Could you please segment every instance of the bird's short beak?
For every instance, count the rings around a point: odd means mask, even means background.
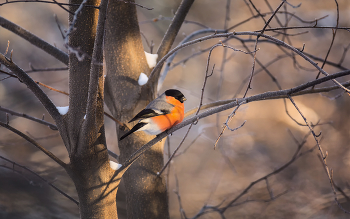
[[[184,96],[182,99],[183,102],[187,100]]]

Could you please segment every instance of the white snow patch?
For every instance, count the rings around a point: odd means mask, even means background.
[[[86,113],[84,116],[84,120],[86,120]]]
[[[148,82],[148,78],[146,74],[142,73],[141,73],[138,79],[138,84],[141,86],[147,83]]]
[[[110,167],[114,170],[118,170],[122,165],[113,161],[110,161]]]
[[[66,107],[56,107],[60,114],[63,115],[64,115],[68,112],[69,106],[64,106]]]
[[[157,62],[158,54],[152,54],[145,52],[146,58],[146,60],[148,64],[149,68],[154,68],[156,66]]]

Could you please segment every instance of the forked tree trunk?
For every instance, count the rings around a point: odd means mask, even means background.
[[[81,145],[84,137],[93,139],[97,136],[81,136],[81,125],[84,121],[90,77],[91,60],[96,32],[97,19],[99,10],[85,7],[78,15],[74,30],[69,36],[69,46],[85,58],[81,59],[75,54],[70,52],[69,59],[69,72],[70,104],[69,112],[65,119],[67,123],[69,144],[67,148],[70,154],[71,162],[68,166],[67,170],[74,182],[79,195],[81,218],[117,218],[116,203],[116,193],[122,173],[113,179],[113,171],[109,166],[102,121],[97,121],[100,135],[95,142],[89,142],[93,147],[87,150],[85,145]],[[105,32],[105,42],[104,46],[107,75],[105,88],[106,104],[117,119],[125,123],[150,102],[155,96],[154,92],[155,88],[149,85],[141,86],[136,83],[141,72],[149,75],[150,70],[146,61],[136,14],[135,5],[113,0],[109,2]],[[127,207],[128,218],[169,218],[167,193],[164,179],[156,175],[163,165],[163,143],[158,143],[139,158],[123,176],[126,185]],[[130,136],[119,144],[120,152],[120,162],[122,163],[135,151],[149,141],[151,137],[141,133]],[[99,1],[87,1],[87,4],[99,5]],[[82,0],[70,0],[74,4],[80,4]],[[117,127],[118,137],[122,131]],[[78,8],[70,6],[72,12]],[[74,16],[70,15],[70,23]]]
[[[104,132],[103,115],[101,103],[103,99],[103,94],[97,95],[96,123],[97,137],[92,129],[88,127],[84,129],[83,124],[86,124],[85,119],[89,89],[91,65],[91,58],[93,54],[99,10],[91,7],[84,7],[81,12],[77,14],[77,18],[74,25],[74,29],[69,36],[69,49],[71,52],[69,55],[69,113],[63,117],[67,125],[69,141],[66,146],[70,157],[70,162],[66,169],[75,184],[79,199],[79,203],[80,217],[86,219],[113,219],[117,218],[116,195],[122,174],[114,175],[114,171],[110,167]],[[100,6],[100,0],[90,0],[85,4]],[[70,0],[71,4],[81,4],[82,0]],[[78,7],[70,6],[70,11],[76,11]],[[71,14],[68,21],[73,22],[74,17]],[[87,144],[83,144],[87,140]]]

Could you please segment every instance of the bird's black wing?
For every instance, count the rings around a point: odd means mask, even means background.
[[[163,110],[159,111],[152,109],[151,109],[148,108],[144,109],[140,112],[132,119],[129,122],[129,123],[137,120],[142,119],[153,117],[161,115],[169,114],[171,112],[168,110]]]
[[[123,139],[134,132],[141,128],[148,123],[144,123],[140,122],[141,123],[137,123],[131,130],[126,133],[121,137],[120,138],[119,140],[122,140]]]

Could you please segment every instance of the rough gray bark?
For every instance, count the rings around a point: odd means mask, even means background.
[[[76,54],[72,52],[69,55],[69,103],[68,124],[67,124],[70,137],[70,146],[77,145],[77,141],[79,133],[80,126],[75,124],[81,124],[86,113],[86,109],[90,76],[91,59],[93,51],[96,31],[98,11],[97,9],[84,7],[78,15],[78,18],[74,26],[75,30],[69,34],[69,44],[70,50],[79,50],[81,55],[85,55],[83,59],[79,60]],[[98,6],[100,1],[98,0],[91,0],[86,3]],[[80,4],[82,0],[71,0],[70,3],[75,4]],[[79,8],[76,6],[70,6],[70,11],[74,12]],[[73,22],[73,15],[69,13],[69,23]],[[67,149],[72,153],[72,147]]]
[[[83,156],[72,157],[69,170],[67,171],[73,180],[79,197],[79,203],[80,217],[85,219],[102,218],[117,218],[117,211],[115,199],[120,181],[121,174],[116,177],[113,177],[114,171],[110,167],[108,160],[108,155],[102,144],[100,146],[101,152],[91,156],[89,155],[84,158]],[[114,178],[114,180],[110,181]]]
[[[128,121],[151,101],[156,97],[151,86],[147,85],[139,86],[137,81],[141,71],[149,76],[150,70],[146,61],[136,14],[136,9],[134,4],[129,4],[118,1],[110,1],[106,25],[105,48],[106,68],[107,72],[105,88],[106,103],[115,118],[124,123]],[[128,170],[123,177],[126,187],[127,206],[128,218],[169,218],[167,193],[164,179],[156,176],[156,173],[160,170],[163,165],[163,143],[158,143],[138,159]],[[135,151],[150,140],[151,137],[142,133],[138,133],[130,136],[119,143],[120,155],[120,161],[123,162]],[[118,136],[124,132],[124,127],[117,127]],[[133,124],[127,126],[131,128]]]
[[[75,24],[75,30],[69,34],[69,48],[72,50],[78,50],[79,54],[84,55],[83,59],[79,58],[76,54],[70,52],[69,73],[70,103],[68,115],[64,116],[69,135],[69,141],[66,146],[70,157],[70,162],[66,170],[75,184],[79,198],[79,207],[81,218],[117,218],[117,211],[115,198],[123,171],[117,174],[110,167],[104,129],[103,106],[103,55],[102,44],[103,40],[106,11],[108,0],[102,0],[99,10],[91,8],[83,8],[81,12],[77,14],[78,18]],[[99,0],[94,0],[87,3],[99,6]],[[81,3],[81,1],[72,0],[70,3]],[[75,11],[78,7],[70,7],[70,10]],[[74,16],[70,16],[71,23]]]

